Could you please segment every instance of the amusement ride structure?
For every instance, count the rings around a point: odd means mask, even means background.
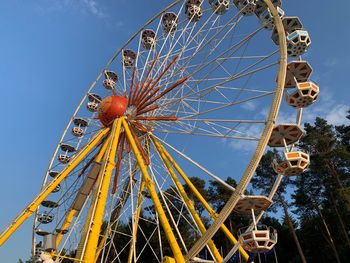
[[[282,9],[280,0],[178,0],[154,16],[119,49],[89,87],[67,125],[50,162],[39,193],[0,235],[1,246],[27,218],[34,214],[32,249],[33,258],[39,262],[60,262],[64,259],[80,262],[137,262],[145,249],[151,250],[154,257],[150,262],[227,262],[238,252],[243,261],[248,260],[250,253],[263,253],[271,250],[277,242],[277,232],[273,228],[259,224],[259,220],[272,203],[272,199],[283,177],[299,175],[309,166],[309,155],[297,149],[297,144],[303,133],[300,127],[303,109],[311,105],[317,98],[320,88],[309,80],[312,70],[308,62],[301,58],[311,44],[310,37],[298,17],[288,17]],[[256,142],[256,148],[235,189],[224,181],[227,175],[216,175],[173,144],[187,137],[199,140],[222,140]],[[280,148],[284,153],[284,161],[271,163],[277,175],[269,196],[244,195],[267,146]],[[205,176],[229,189],[232,195],[218,214],[192,182],[177,160],[184,160],[200,171],[195,176]],[[231,213],[242,213],[251,217],[251,225],[241,228],[236,237],[224,223]],[[276,123],[281,103],[290,106],[296,117],[295,123]],[[213,240],[213,236],[220,230],[233,246],[229,253],[223,254]],[[195,196],[210,220],[204,223],[189,196]],[[152,230],[152,234],[144,237],[143,247],[137,246],[137,236],[143,235],[144,220]],[[200,257],[204,248],[210,253],[211,261]],[[193,240],[184,240],[184,230],[192,232]],[[255,110],[245,110],[253,104]],[[171,251],[164,251],[163,247],[170,247]],[[117,243],[123,239],[123,248]],[[184,189],[185,183],[191,193]],[[127,229],[119,226],[128,225]]]

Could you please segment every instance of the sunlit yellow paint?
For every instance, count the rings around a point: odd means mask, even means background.
[[[172,258],[167,256],[163,258],[162,263],[176,263],[174,258]]]
[[[133,241],[131,245],[129,250],[128,263],[132,263],[134,247],[135,243],[136,245],[137,237],[138,225],[141,212],[143,195],[142,196],[143,189],[144,191],[145,183],[143,179],[141,182],[140,188],[138,193],[137,208],[134,225],[133,237]]]
[[[212,208],[209,204],[203,197],[190,180],[168,152],[165,148],[166,147],[162,146],[159,142],[159,145],[164,153],[166,157],[171,163],[175,169],[180,175],[189,187],[194,194],[203,205],[204,207],[208,212],[212,219],[216,219],[218,215]],[[230,231],[224,224],[221,224],[221,229],[230,241],[231,243],[235,245],[238,241],[237,240]],[[240,246],[239,250],[241,254],[245,260],[248,260],[249,256],[246,251],[242,248]],[[152,140],[157,141],[152,135]]]
[[[73,210],[70,210],[68,214],[67,214],[65,219],[60,229],[62,231],[59,233],[57,234],[56,241],[56,247],[58,247],[62,239],[64,234],[62,232],[68,229],[73,219],[76,214],[76,210],[72,209]]]
[[[76,216],[77,212],[75,209],[71,209],[66,216],[61,228],[59,228],[63,231],[68,229],[74,217]],[[100,163],[105,152],[106,152],[108,144],[108,139],[107,139],[102,146],[99,152],[99,153],[94,161],[96,163]],[[57,234],[56,243],[56,247],[58,247],[64,235],[65,234],[59,233]]]
[[[205,226],[200,217],[196,211],[194,206],[192,202],[188,196],[186,192],[174,171],[171,166],[171,165],[164,152],[159,142],[152,137],[151,138],[159,153],[161,158],[167,169],[177,188],[194,220],[202,234],[206,232],[206,230]],[[208,244],[210,250],[214,257],[217,263],[218,262],[222,262],[223,259],[220,254],[213,241],[209,239]]]
[[[99,256],[102,251],[105,244],[107,238],[109,234],[113,228],[113,222],[110,222],[111,224],[104,232],[101,239],[100,240],[98,246],[97,252],[95,258],[95,262],[97,261]],[[131,180],[134,180],[134,176],[138,168],[138,166],[139,165],[135,164],[133,169],[132,172]],[[124,192],[128,192],[125,190],[124,188]],[[127,183],[130,185],[130,182]]]
[[[12,222],[0,235],[0,245],[1,247],[4,243],[17,229],[27,218],[31,216],[42,202],[66,177],[87,155],[100,141],[103,137],[103,136],[107,134],[110,129],[106,128],[96,134],[92,140],[84,147],[80,151],[66,166],[52,181],[48,183],[48,185],[44,188],[42,190],[28,206],[16,217]]]
[[[100,189],[98,189],[98,197],[96,201],[95,209],[92,217],[90,230],[87,241],[85,250],[83,256],[83,261],[87,263],[94,263],[95,257],[96,255],[99,236],[101,232],[101,228],[103,221],[103,217],[107,199],[109,187],[111,179],[112,172],[115,166],[115,159],[118,142],[120,135],[121,125],[124,117],[122,117],[114,121],[113,126],[111,133],[111,138],[105,156],[103,157],[102,166],[99,177],[101,178],[101,182]]]
[[[164,231],[167,238],[175,259],[177,263],[185,263],[185,260],[171,227],[167,219],[165,212],[159,199],[153,182],[151,178],[148,173],[146,166],[143,161],[142,157],[139,151],[126,121],[123,118],[123,126],[127,137],[130,143],[136,159],[140,168],[145,184],[152,199]]]

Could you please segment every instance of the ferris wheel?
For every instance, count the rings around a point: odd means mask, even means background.
[[[259,220],[272,203],[272,199],[283,177],[299,175],[309,166],[309,156],[298,149],[297,144],[303,133],[300,127],[303,109],[315,102],[320,88],[309,80],[312,70],[308,62],[301,58],[312,43],[299,18],[286,16],[279,0],[177,0],[154,16],[117,51],[90,86],[75,110],[64,131],[50,162],[39,194],[0,235],[0,246],[30,216],[34,214],[32,254],[40,262],[60,262],[65,259],[80,262],[145,262],[143,255],[147,250],[152,257],[146,262],[228,262],[236,252],[247,261],[250,253],[263,253],[272,249],[277,242],[277,232],[273,228],[259,224]],[[235,143],[252,142],[256,148],[235,189],[225,181],[227,174],[215,174],[185,150],[200,146],[203,152],[209,139],[221,148],[223,140]],[[279,147],[284,153],[284,160],[271,164],[278,175],[269,196],[243,195],[267,147]],[[233,193],[220,213],[215,211],[189,178],[194,175],[216,181]],[[253,223],[241,229],[236,237],[224,223],[231,213],[247,214]],[[281,102],[295,111],[295,123],[276,123]],[[223,255],[213,240],[213,235],[222,230],[233,249]],[[209,222],[203,222],[190,196],[195,197],[209,218]],[[210,260],[202,258],[203,248],[209,253]]]

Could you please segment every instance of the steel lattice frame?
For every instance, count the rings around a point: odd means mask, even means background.
[[[237,36],[236,31],[244,19],[241,10],[229,18],[217,15],[210,7],[203,7],[203,16],[209,16],[200,24],[194,23],[195,15],[187,19],[180,15],[188,8],[185,1],[177,0],[152,18],[118,50],[93,82],[70,119],[51,160],[40,193],[0,236],[1,245],[27,217],[35,213],[33,232],[33,255],[36,249],[36,235],[43,224],[37,220],[41,214],[40,205],[52,193],[61,191],[59,197],[53,204],[58,205],[47,210],[49,214],[56,209],[54,226],[57,231],[59,249],[53,254],[59,258],[67,257],[67,251],[75,251],[75,261],[89,262],[121,262],[120,255],[128,249],[128,262],[137,261],[145,249],[150,249],[158,262],[167,259],[163,253],[162,234],[164,230],[177,262],[188,262],[198,255],[206,246],[217,262],[227,262],[238,249],[247,260],[248,256],[224,224],[246,189],[266,148],[276,121],[283,95],[288,61],[286,35],[278,11],[270,0],[264,0],[272,15],[279,42],[278,49],[263,55],[246,55],[250,42],[263,30],[263,25],[248,33],[244,32]],[[252,141],[257,141],[257,147],[236,189],[170,144],[167,139],[174,134]],[[116,119],[110,127],[102,128],[94,112],[84,120],[78,118],[86,101],[101,103],[101,97],[96,97],[95,90],[102,81],[101,77],[114,68],[117,58],[125,59],[127,48],[133,45],[137,50],[132,71],[123,60],[121,71],[122,77],[117,85],[104,93],[128,94],[129,106],[126,116]],[[197,190],[166,148],[170,149],[206,174],[232,191],[232,196],[218,215]],[[220,113],[226,117],[225,110],[256,100],[264,101],[267,96],[272,96],[269,111],[265,119],[220,119],[213,117]],[[271,90],[246,88],[250,80],[262,71],[265,75],[268,70],[277,71],[277,85]],[[201,202],[211,219],[210,226],[207,230],[182,187],[182,182],[186,183]],[[161,16],[179,5],[178,15],[178,31],[161,34]],[[223,259],[211,239],[220,228],[235,246]],[[157,45],[149,49],[142,49],[142,33],[150,26],[156,27]],[[67,164],[59,164],[56,160],[62,146],[73,142],[75,154]],[[94,190],[90,189],[78,211],[73,209],[75,202],[84,189],[87,177],[95,173]],[[181,223],[185,223],[196,238],[194,244],[186,244],[181,235]],[[259,125],[264,126],[258,136],[249,134],[241,125]],[[81,127],[85,136],[69,137],[68,132],[73,125]],[[123,248],[117,248],[113,239],[119,235],[130,239]],[[139,222],[145,222],[153,226],[152,236],[145,236]],[[146,242],[140,252],[136,252],[136,235],[142,235]],[[279,174],[268,198],[273,198],[283,176]],[[156,235],[159,242],[159,252],[154,250],[150,243]],[[300,125],[302,108],[298,111],[297,124]],[[141,215],[141,209],[147,205],[147,216]],[[130,228],[122,231],[118,227],[123,224]],[[134,114],[132,106],[144,113]],[[50,177],[55,169],[59,170],[54,178]],[[244,92],[256,94],[241,97]],[[201,7],[203,2],[191,1]],[[144,196],[145,188],[151,197]],[[112,181],[113,169],[117,171]],[[239,86],[230,86],[236,81]],[[256,217],[258,222],[263,212]],[[159,88],[154,87],[159,83]]]

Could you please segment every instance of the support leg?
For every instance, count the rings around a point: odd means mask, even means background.
[[[136,158],[142,174],[144,180],[149,193],[153,201],[156,210],[163,228],[166,236],[168,240],[176,261],[178,263],[185,263],[185,260],[171,227],[167,219],[167,217],[158,196],[153,182],[151,178],[148,173],[146,166],[143,161],[141,154],[132,135],[129,127],[127,122],[123,119],[123,126],[125,130],[128,139],[134,152]]]
[[[192,202],[188,196],[177,176],[172,168],[168,159],[167,159],[165,154],[162,150],[159,142],[152,138],[152,140],[160,156],[177,188],[194,220],[197,226],[202,234],[205,233],[206,229],[205,226],[200,217],[196,211],[194,206]],[[214,257],[217,263],[218,262],[222,262],[222,258],[220,254],[213,241],[211,239],[208,243],[210,250]]]
[[[103,144],[100,150],[97,155],[93,161],[94,165],[91,169],[83,185],[80,189],[76,196],[75,200],[73,203],[74,205],[79,198],[79,203],[85,203],[85,202],[88,197],[84,194],[81,194],[81,191],[86,192],[86,187],[83,186],[86,184],[90,184],[89,179],[91,178],[88,178],[90,174],[91,173],[95,173],[95,168],[94,166],[98,166],[97,167],[101,165],[101,161],[107,149],[109,142],[109,136],[106,141]],[[64,221],[61,227],[61,232],[57,234],[56,243],[56,248],[58,248],[63,237],[63,231],[65,231],[69,228],[74,217],[78,215],[80,211],[80,208],[74,207],[73,206],[69,212],[68,212]],[[83,238],[84,234],[83,232],[81,240],[82,239],[86,240]],[[79,255],[79,248],[78,251],[77,255]],[[81,199],[85,200],[85,201],[81,201]],[[94,179],[97,181],[98,178]],[[78,244],[82,247],[83,245]],[[97,169],[96,173],[98,173]]]
[[[129,250],[128,263],[132,263],[132,259],[134,254],[134,249],[136,245],[137,235],[138,225],[141,212],[142,202],[143,197],[142,194],[143,191],[145,186],[145,183],[142,179],[141,183],[138,196],[137,205],[137,209],[136,213],[134,226],[133,233],[133,240]]]
[[[90,226],[89,234],[87,240],[85,249],[83,253],[83,261],[86,263],[93,263],[96,255],[98,242],[100,234],[103,221],[103,217],[107,199],[112,172],[115,166],[115,159],[118,141],[120,135],[121,125],[124,119],[122,116],[114,121],[109,144],[105,155],[102,164],[102,168],[99,175],[101,182],[99,189],[97,189],[98,193],[98,197],[94,205],[94,209],[92,218]]]
[[[78,212],[74,209],[73,209],[71,210],[70,210],[66,216],[66,217],[60,229],[60,231],[57,235],[56,240],[56,249],[57,249],[64,235],[64,233],[69,227],[74,218],[77,213]]]
[[[208,212],[212,219],[216,219],[218,215],[212,208],[210,205],[203,197],[190,180],[180,167],[174,160],[172,157],[165,148],[164,146],[159,143],[161,149],[164,153],[166,157],[170,162],[178,173],[183,179],[197,198]],[[220,228],[224,233],[231,243],[235,245],[238,241],[237,240],[230,231],[223,223]],[[239,247],[240,252],[242,255],[245,261],[247,261],[249,257],[247,253],[243,248]],[[151,137],[153,141],[157,141],[155,137]]]
[[[32,215],[41,203],[66,177],[87,155],[100,141],[108,132],[110,128],[106,128],[98,133],[72,160],[66,166],[59,175],[58,175],[45,187],[42,190],[28,206],[15,218],[12,222],[0,235],[0,246],[9,238],[26,219]]]
[[[134,177],[136,173],[138,168],[137,164],[135,164],[132,171],[132,175],[126,183],[125,183],[120,200],[118,204],[113,210],[110,219],[110,226],[106,229],[102,235],[102,237],[99,242],[97,251],[95,259],[95,263],[102,251],[105,244],[110,236],[109,235],[110,233],[116,230],[117,225],[118,225],[116,221],[117,221],[120,215],[121,210],[124,206],[128,199],[130,195],[131,187],[133,187],[135,183],[134,181]]]

